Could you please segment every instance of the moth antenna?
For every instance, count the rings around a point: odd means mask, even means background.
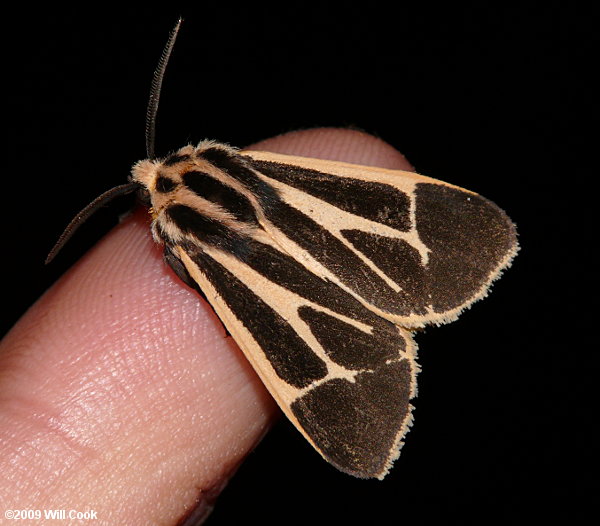
[[[74,217],[65,229],[54,246],[49,253],[44,264],[50,263],[76,231],[90,216],[102,206],[116,197],[134,192],[140,187],[139,183],[134,183],[130,182],[122,185],[117,186],[105,192],[90,203]]]
[[[161,56],[153,77],[146,115],[146,151],[148,159],[155,159],[155,154],[154,148],[155,144],[155,131],[156,119],[160,96],[161,89],[165,72],[182,20],[181,16],[171,31]]]

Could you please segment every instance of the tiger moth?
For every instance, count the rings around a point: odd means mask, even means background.
[[[147,119],[147,158],[134,165],[129,182],[106,192],[77,215],[49,255],[50,261],[81,222],[110,197],[135,191],[150,208],[152,236],[164,247],[164,259],[185,283],[206,298],[285,414],[311,444],[330,463],[343,472],[362,478],[384,478],[399,453],[404,436],[412,423],[412,400],[416,394],[417,362],[413,331],[426,325],[452,322],[465,308],[486,295],[492,282],[509,266],[518,249],[515,226],[501,209],[478,194],[441,181],[410,172],[256,151],[241,151],[213,141],[203,141],[196,147],[188,145],[161,159],[154,156],[154,125],[163,75],[181,20],[172,31],[154,76]]]

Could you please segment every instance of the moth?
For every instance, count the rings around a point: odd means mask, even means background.
[[[153,238],[164,247],[164,259],[184,282],[200,292],[209,302],[285,414],[311,444],[329,462],[343,472],[362,478],[383,478],[399,454],[402,441],[412,422],[411,401],[416,394],[417,362],[413,331],[426,325],[452,322],[465,308],[486,295],[491,283],[509,266],[518,249],[515,226],[501,209],[476,193],[415,173],[255,151],[243,151],[212,141],[184,147],[160,160],[154,156],[154,126],[162,79],[181,20],[172,31],[154,76],[147,120],[147,158],[134,165],[129,182],[105,193],[83,210],[68,227],[49,256],[50,260],[91,211],[116,195],[137,191],[150,208]]]

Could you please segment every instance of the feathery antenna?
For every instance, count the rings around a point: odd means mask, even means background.
[[[139,183],[130,182],[122,185],[117,186],[105,192],[90,203],[74,217],[65,229],[46,258],[45,264],[49,264],[81,225],[97,210],[115,197],[131,193],[135,191],[140,187]]]
[[[147,109],[146,118],[146,152],[149,159],[155,159],[155,133],[156,119],[160,96],[161,89],[165,72],[182,20],[180,16],[171,32],[163,51],[152,80],[150,96]]]
[[[156,117],[162,84],[167,64],[173,48],[182,21],[180,17],[171,32],[164,48],[153,78],[146,117],[146,148],[148,159],[155,158],[154,151],[155,129]],[[48,255],[45,262],[47,264],[51,262],[80,226],[95,212],[101,207],[116,197],[134,192],[140,188],[139,183],[130,182],[115,187],[105,192],[95,199],[76,215],[67,226]]]

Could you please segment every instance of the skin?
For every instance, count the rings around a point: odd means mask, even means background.
[[[162,250],[150,238],[147,212],[140,209],[116,227],[35,303],[0,343],[0,513],[13,509],[61,509],[98,512],[95,524],[173,524],[193,510],[196,517],[206,516],[219,493],[280,412],[233,340],[225,337],[223,327],[209,306],[182,283],[162,261]],[[255,144],[248,148],[406,170],[413,169],[399,152],[375,137],[356,131],[324,128],[290,133]]]

